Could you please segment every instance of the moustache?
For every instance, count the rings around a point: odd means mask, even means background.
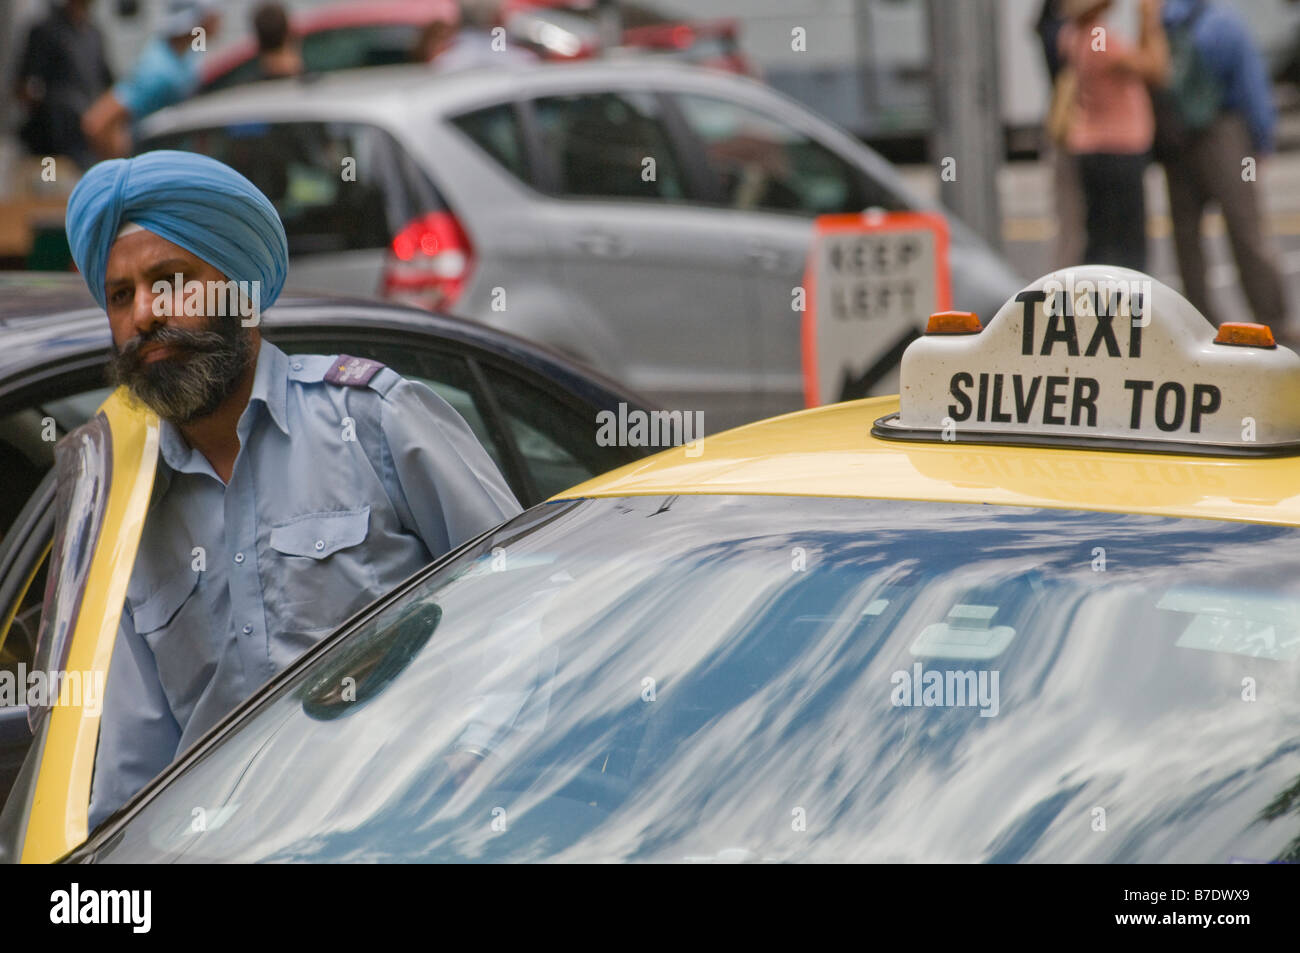
[[[229,346],[230,337],[215,330],[200,331],[162,326],[150,332],[139,335],[129,341],[118,350],[116,361],[119,371],[128,374],[137,373],[147,367],[141,352],[148,345],[165,346],[198,354],[217,352]]]

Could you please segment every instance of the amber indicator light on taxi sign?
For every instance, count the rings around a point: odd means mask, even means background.
[[[983,328],[977,315],[970,312],[946,311],[932,314],[927,322],[926,334],[968,334],[979,333]]]
[[[1220,325],[1213,343],[1220,344],[1268,348],[1277,347],[1270,327],[1262,324],[1238,322],[1227,322]]]

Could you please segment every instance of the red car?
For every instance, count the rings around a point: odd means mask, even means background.
[[[292,15],[292,27],[301,40],[305,71],[320,72],[411,62],[422,58],[420,51],[425,30],[438,23],[458,24],[459,10],[455,0],[372,0],[332,5]],[[673,55],[693,63],[748,75],[752,71],[739,49],[735,20],[688,22],[671,20],[641,6],[622,5],[622,48]],[[514,40],[527,46],[546,59],[580,59],[595,55],[600,50],[596,0],[505,0],[500,18]],[[201,75],[200,92],[209,92],[261,79],[255,39],[250,35],[210,56]]]
[[[328,6],[295,14],[291,18],[292,29],[301,38],[303,63],[309,73],[411,62],[416,59],[422,36],[427,28],[437,23],[459,23],[459,8],[455,0],[368,0],[364,3],[352,2]],[[200,80],[200,92],[210,92],[260,79],[255,38],[251,35],[207,58]]]

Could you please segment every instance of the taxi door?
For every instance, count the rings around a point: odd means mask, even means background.
[[[0,861],[37,863],[55,861],[87,838],[90,789],[104,691],[116,632],[151,493],[158,455],[159,418],[129,400],[121,387],[102,404],[94,418],[65,437],[56,448],[56,497],[49,569],[35,656],[25,684],[15,686],[27,701],[32,743],[0,816]],[[0,645],[11,622],[0,606]]]

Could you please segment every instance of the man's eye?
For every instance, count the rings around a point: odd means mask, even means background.
[[[115,305],[121,305],[127,303],[130,299],[130,295],[129,291],[123,290],[119,290],[110,294],[109,302]]]

